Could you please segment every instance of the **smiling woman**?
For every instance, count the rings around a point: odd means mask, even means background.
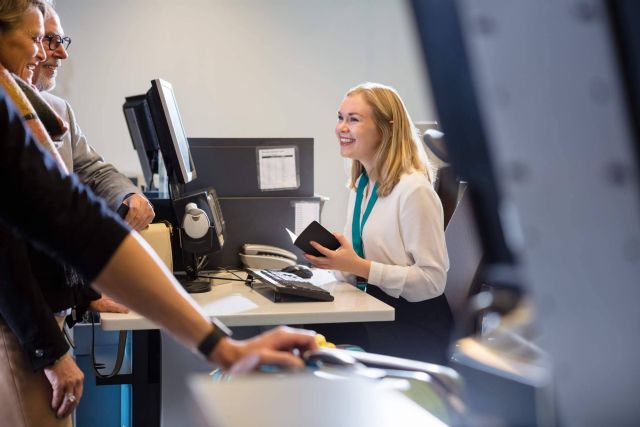
[[[38,63],[45,60],[46,56],[42,44],[42,39],[44,35],[43,19],[44,11],[44,6],[42,2],[37,0],[3,0],[0,4],[0,64],[24,80],[30,82],[35,68]]]
[[[316,329],[332,341],[359,345],[368,351],[438,363],[445,362],[452,317],[444,292],[449,263],[445,243],[442,205],[433,188],[431,167],[410,117],[398,93],[391,87],[374,83],[365,83],[348,91],[339,108],[335,131],[340,147],[340,154],[352,161],[350,192],[345,235],[335,234],[342,247],[332,251],[312,242],[323,257],[304,256],[316,266],[334,270],[363,290],[395,308],[396,318],[395,322],[379,322],[363,324],[324,325]]]

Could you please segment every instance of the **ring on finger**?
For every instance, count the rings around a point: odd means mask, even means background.
[[[78,401],[77,400],[76,396],[72,393],[71,394],[70,392],[65,394],[64,398],[70,402],[70,403],[74,404]]]

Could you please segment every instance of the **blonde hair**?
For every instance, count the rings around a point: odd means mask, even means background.
[[[378,182],[378,196],[383,197],[388,195],[399,181],[402,174],[417,171],[425,173],[430,182],[433,183],[433,169],[427,157],[417,129],[414,125],[397,91],[391,87],[376,83],[367,82],[350,89],[344,97],[362,95],[367,104],[371,106],[376,126],[381,136],[381,141],[374,157],[374,165],[371,178]],[[349,188],[355,188],[357,180],[364,170],[362,163],[357,160],[352,160],[351,173]]]
[[[30,7],[34,7],[38,9],[44,17],[45,10],[43,0],[2,0],[0,3],[0,32],[8,32],[13,30],[21,24],[24,15]]]

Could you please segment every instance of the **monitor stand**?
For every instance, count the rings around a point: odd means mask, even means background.
[[[200,270],[197,259],[193,257],[190,263],[185,262],[185,272],[178,272],[174,273],[179,282],[188,293],[203,293],[211,290],[211,279],[199,277]]]
[[[185,273],[181,272],[175,272],[174,274],[177,279],[185,290],[189,293],[202,293],[210,291],[211,289],[210,279],[198,278],[197,277],[192,279]]]

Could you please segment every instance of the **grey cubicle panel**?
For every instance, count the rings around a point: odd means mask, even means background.
[[[244,243],[255,243],[272,245],[286,249],[296,254],[300,263],[306,263],[301,251],[294,246],[285,228],[295,231],[295,204],[301,202],[319,203],[320,214],[322,209],[323,199],[319,197],[219,197],[222,212],[226,222],[225,243],[223,248],[220,252],[210,255],[209,259],[208,268],[237,267],[241,266],[238,254]]]
[[[314,157],[313,138],[189,138],[189,143],[197,174],[197,178],[186,186],[187,191],[197,190],[211,186],[215,188],[219,197],[314,197]],[[279,190],[260,190],[259,180],[258,150],[284,147],[295,147],[296,159],[296,167],[299,187]]]

